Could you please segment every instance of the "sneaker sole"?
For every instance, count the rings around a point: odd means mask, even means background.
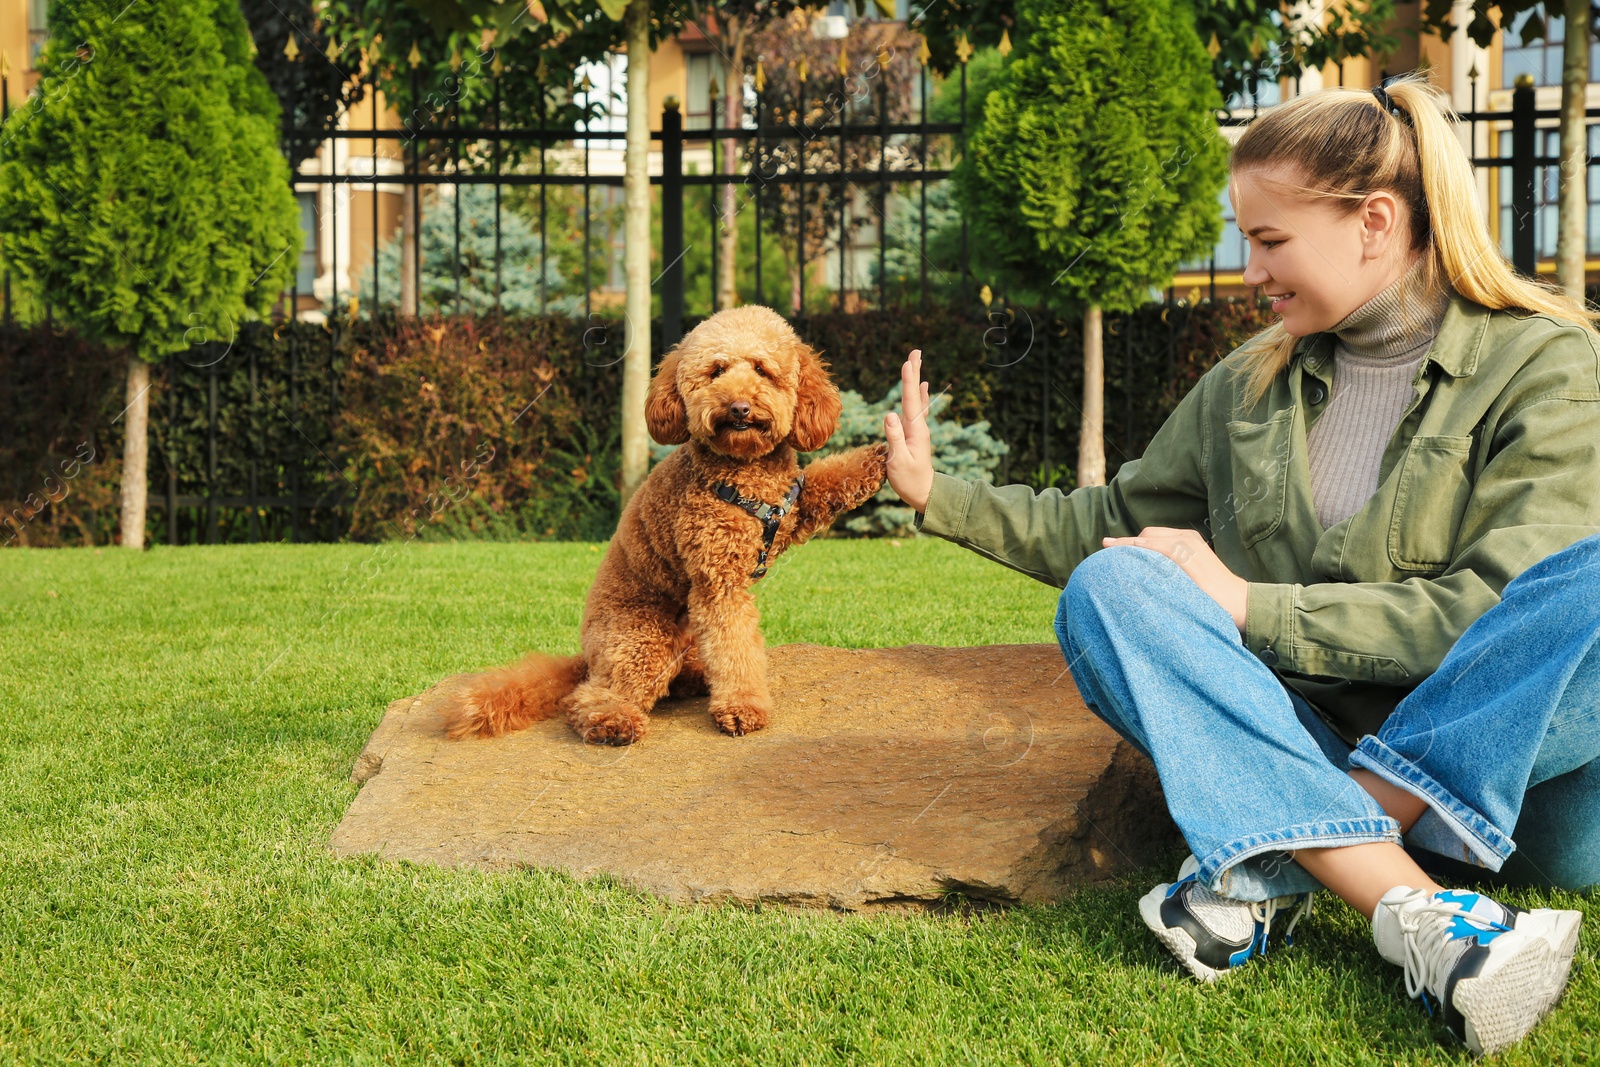
[[[1161,917],[1161,907],[1171,883],[1163,883],[1150,891],[1138,902],[1141,918],[1161,942],[1182,965],[1197,978],[1208,983],[1216,981],[1224,972],[1211,968],[1195,958],[1196,943],[1186,930],[1166,926]]]
[[[1531,935],[1525,946],[1487,975],[1464,979],[1457,983],[1450,1000],[1462,1019],[1465,1043],[1475,1055],[1486,1055],[1500,1051],[1518,1042],[1531,1030],[1549,1007],[1543,990],[1548,988],[1551,970],[1558,964],[1549,942]],[[1542,989],[1540,996],[1528,997],[1530,987]],[[1558,985],[1565,985],[1564,969],[1559,976]]]
[[[1557,964],[1555,977],[1547,991],[1544,1010],[1548,1011],[1559,1001],[1564,991],[1578,941],[1582,918],[1582,912],[1550,909],[1525,912],[1519,916],[1515,928],[1542,939],[1550,945]]]

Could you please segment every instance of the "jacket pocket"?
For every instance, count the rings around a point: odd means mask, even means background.
[[[1412,439],[1401,462],[1388,537],[1388,552],[1396,569],[1440,573],[1451,563],[1456,536],[1473,488],[1467,469],[1473,443],[1472,436],[1419,436]]]
[[[1228,434],[1232,481],[1230,498],[1222,502],[1235,516],[1242,547],[1247,548],[1276,531],[1284,517],[1290,461],[1289,445],[1294,409],[1285,408],[1263,423],[1233,420],[1224,424]]]

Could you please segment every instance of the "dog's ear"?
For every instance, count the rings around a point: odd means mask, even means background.
[[[836,431],[842,407],[839,391],[829,377],[826,366],[816,352],[802,344],[799,348],[799,374],[795,412],[791,431],[786,440],[796,451],[809,452],[820,448]]]
[[[680,444],[690,439],[685,405],[676,382],[681,353],[675,348],[664,356],[648,387],[645,411],[648,433],[659,444]]]

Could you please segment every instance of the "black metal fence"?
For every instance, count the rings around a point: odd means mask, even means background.
[[[916,122],[891,122],[887,86],[880,81],[865,93],[846,76],[813,79],[814,105],[820,105],[826,116],[820,125],[773,114],[765,92],[754,93],[753,122],[731,129],[719,126],[717,102],[712,100],[709,127],[685,130],[679,110],[668,106],[650,139],[659,149],[663,172],[650,180],[660,191],[662,272],[658,278],[666,345],[679,339],[684,312],[683,225],[686,189],[707,188],[713,231],[723,223],[715,190],[736,185],[755,222],[754,244],[746,252],[754,262],[754,303],[768,303],[763,267],[763,225],[771,236],[771,199],[793,188],[796,233],[777,235],[792,241],[801,262],[798,276],[800,309],[806,308],[808,229],[806,185],[835,188],[840,205],[837,236],[831,243],[839,256],[838,308],[846,309],[845,260],[852,228],[845,214],[852,191],[866,191],[877,218],[876,299],[870,306],[888,307],[891,192],[910,184],[916,186],[917,306],[926,308],[932,290],[976,292],[975,286],[929,283],[928,184],[947,180],[965,137],[967,70],[963,64],[957,76],[960,118],[954,122],[929,122],[928,78],[919,79]],[[624,131],[549,126],[543,112],[535,126],[502,125],[499,86],[496,82],[489,126],[460,126],[453,104],[438,129],[381,128],[376,121],[366,130],[285,128],[285,138],[320,137],[333,142],[367,142],[371,152],[368,170],[292,175],[293,184],[319,186],[403,186],[420,191],[409,199],[412,231],[420,236],[425,223],[423,187],[452,188],[454,313],[462,311],[461,238],[463,187],[493,186],[495,298],[498,309],[503,285],[502,190],[512,186],[538,189],[540,312],[550,310],[544,284],[549,275],[550,232],[546,190],[565,187],[582,188],[582,315],[593,316],[595,285],[590,270],[595,221],[593,190],[623,187],[623,176],[592,171],[591,144],[623,142]],[[501,146],[512,142],[538,145],[538,169],[504,170]],[[550,156],[557,147],[582,144],[582,167],[577,174],[550,169]],[[710,173],[686,173],[683,147],[703,142],[710,148]],[[338,196],[330,198],[330,277],[339,278]],[[379,173],[379,142],[396,142],[401,150],[402,172]],[[461,167],[464,150],[489,145],[487,168]],[[414,115],[425,96],[413,68],[409,108]],[[415,292],[423,291],[423,256],[411,256]],[[734,174],[724,173],[727,151],[747,157]],[[966,227],[959,226],[959,273],[966,271]],[[422,156],[452,161],[449,170],[424,170]],[[876,154],[871,168],[847,168],[844,160]],[[377,195],[371,201],[372,233],[381,230]],[[374,296],[382,304],[382,273],[374,269]],[[718,242],[711,242],[711,275],[717,275]],[[861,122],[863,94],[874,102]],[[838,148],[832,155],[814,150],[822,145]],[[367,86],[368,98],[376,97],[376,83]]]
[[[829,253],[838,256],[837,309],[890,306],[890,272],[885,259],[893,242],[916,250],[915,304],[924,309],[931,295],[972,300],[978,287],[967,275],[966,229],[960,225],[958,262],[934,266],[929,256],[928,188],[946,180],[965,143],[966,69],[959,68],[959,121],[928,122],[928,80],[919,79],[914,122],[891,122],[885,83],[852,91],[847,75],[813,79],[814,103],[823,104],[824,121],[811,124],[771,112],[764,93],[756,92],[752,120],[735,129],[721,128],[713,98],[709,128],[686,130],[676,109],[665,110],[651,140],[658,146],[663,172],[650,180],[660,190],[662,273],[657,277],[666,344],[675,340],[684,312],[684,214],[688,191],[704,188],[713,230],[721,224],[718,191],[733,184],[755,220],[755,242],[739,253],[755,261],[755,287],[742,298],[769,303],[762,263],[773,197],[791,193],[796,232],[782,235],[803,260],[808,258],[806,186],[836,189],[839,216]],[[530,127],[502,124],[497,82],[489,127],[461,127],[448,109],[436,128],[381,128],[374,119],[368,130],[284,128],[284,137],[371,145],[367,164],[333,172],[291,176],[296,186],[370,186],[374,261],[381,229],[379,187],[494,187],[495,297],[498,308],[503,276],[501,192],[505,188],[532,187],[538,190],[540,312],[548,311],[551,236],[547,191],[571,186],[582,190],[582,277],[570,279],[582,295],[582,317],[594,316],[595,279],[591,277],[596,221],[593,192],[622,186],[622,175],[592,172],[590,146],[622,141],[622,131],[554,127],[542,113]],[[1538,260],[1551,255],[1557,157],[1548,145],[1558,111],[1535,109],[1532,85],[1515,88],[1508,113],[1477,108],[1475,81],[1473,110],[1459,114],[1477,146],[1483,124],[1509,125],[1510,136],[1490,137],[1490,154],[1472,158],[1473,166],[1498,173],[1502,192],[1489,210],[1497,213],[1511,260],[1519,272],[1534,275]],[[876,293],[850,292],[845,262],[852,229],[844,215],[852,194],[864,197],[876,215]],[[330,196],[329,248],[317,250],[335,280],[350,265],[350,249],[340,249],[339,196]],[[455,299],[449,310],[461,312],[461,195],[453,195]],[[503,144],[538,145],[538,167],[502,168]],[[582,168],[575,174],[549,166],[554,150],[581,144]],[[688,173],[684,164],[684,145],[710,146],[710,173]],[[397,144],[402,165],[399,173],[380,173],[380,142]],[[0,271],[0,299],[7,322],[15,315],[10,270]],[[462,156],[488,144],[488,167],[462,167]],[[422,233],[425,196],[411,197],[412,229]],[[385,277],[372,264],[373,303],[383,304]],[[891,214],[904,214],[911,239],[892,237]],[[0,79],[0,121],[10,115],[8,79]],[[808,270],[798,271],[800,316],[805,314]],[[409,109],[415,115],[423,94],[413,71]],[[423,156],[452,161],[448,170],[424,170]],[[422,292],[422,256],[411,257],[414,286]],[[1222,118],[1225,125],[1247,125],[1252,117],[1235,112]],[[724,173],[729,151],[742,157],[733,174]],[[850,168],[843,163],[875,155],[874,166]],[[1217,260],[1206,263],[1214,299]],[[711,241],[712,276],[721,248]],[[290,299],[299,306],[298,272]],[[1588,108],[1588,119],[1600,119],[1600,108]],[[368,98],[376,98],[376,83],[367,85]]]
[[[801,260],[797,304],[801,318],[808,314],[807,283],[808,186],[834,189],[838,281],[830,312],[927,306],[936,297],[973,302],[976,286],[966,273],[967,227],[957,219],[955,279],[930,260],[929,188],[947,180],[965,139],[966,70],[959,72],[959,122],[930,122],[927,78],[919,80],[914,122],[894,122],[883,82],[851,97],[845,75],[815,80],[818,99],[853,102],[825,108],[820,123],[772,114],[762,92],[745,126],[720,129],[713,97],[709,128],[684,129],[680,112],[668,107],[652,137],[660,149],[661,274],[658,344],[664,348],[681,337],[686,314],[685,299],[685,211],[693,208],[691,191],[704,188],[711,232],[722,222],[719,191],[732,186],[755,223],[755,243],[739,252],[755,260],[754,291],[740,295],[766,304],[762,228],[772,226],[771,198],[790,197],[795,231],[785,235]],[[165,512],[166,537],[174,543],[242,538],[250,540],[328,536],[340,492],[323,474],[313,478],[318,438],[337,409],[342,314],[329,302],[325,339],[297,341],[286,365],[234,367],[198,348],[170,361],[164,371],[167,412],[151,411],[158,449],[204,455],[204,485],[180,485],[173,464],[152,467],[151,506]],[[462,309],[462,187],[493,186],[495,308],[502,296],[502,189],[533,186],[538,195],[540,308],[546,310],[551,246],[547,191],[575,187],[582,189],[582,315],[573,322],[588,361],[600,366],[620,361],[621,345],[607,333],[616,322],[596,314],[591,268],[594,234],[593,190],[622,186],[622,175],[592,172],[589,145],[622,140],[621,131],[555,128],[542,113],[531,128],[502,125],[497,85],[488,127],[461,127],[450,112],[437,127],[353,130],[284,129],[289,136],[371,144],[370,166],[292,176],[299,186],[370,185],[373,252],[380,232],[379,187],[452,187],[454,308]],[[1076,403],[1070,340],[1056,344],[1062,358],[1050,359],[1051,337],[1067,338],[1066,325],[1043,313],[1039,368],[1001,373],[995,419],[1016,431],[1003,477],[1049,484],[1063,476],[1071,432],[1065,409]],[[1500,219],[1510,229],[1512,262],[1521,273],[1534,274],[1538,214],[1550,204],[1557,156],[1539,152],[1540,122],[1558,114],[1536,109],[1531,85],[1514,90],[1510,113],[1475,109],[1462,115],[1476,142],[1480,123],[1511,123],[1501,154],[1473,158],[1474,167],[1497,170],[1510,193]],[[1159,381],[1134,382],[1133,330],[1106,340],[1110,375],[1121,365],[1126,416],[1108,443],[1113,468],[1138,438],[1134,388],[1160,389]],[[846,217],[854,195],[877,213],[875,287],[850,290],[845,262],[852,226]],[[914,217],[914,238],[894,246],[914,254],[915,284],[890,284],[891,213]],[[513,142],[538,145],[538,166],[502,167],[502,146]],[[179,396],[205,397],[206,420],[176,425]],[[581,144],[582,169],[575,174],[549,166],[555,150]],[[281,420],[292,454],[277,455],[260,428],[263,420]],[[387,140],[402,148],[398,173],[380,172],[378,145]],[[339,278],[339,196],[332,203],[330,277]],[[689,172],[684,163],[686,145],[707,146],[709,172]],[[413,230],[422,243],[424,196],[410,197]],[[374,257],[373,302],[383,306],[386,280]],[[422,256],[409,260],[419,301],[424,290]],[[6,322],[13,316],[11,278],[2,279]],[[461,164],[487,144],[488,167]],[[424,170],[423,157],[451,160],[449,170]],[[1037,413],[1038,429],[1021,430],[1022,409]],[[740,163],[727,174],[726,153],[737,153]],[[1184,306],[1169,287],[1165,307]],[[423,99],[413,73],[411,104]],[[720,244],[710,241],[712,277]],[[249,385],[236,396],[229,383]]]
[[[335,333],[329,330],[327,343],[310,329],[288,329],[280,345],[207,343],[170,358],[155,372],[158,399],[151,410],[150,510],[161,515],[161,530],[156,536],[172,545],[229,542],[338,540],[346,530],[344,477],[333,459],[332,430],[341,403],[340,383],[345,361]]]

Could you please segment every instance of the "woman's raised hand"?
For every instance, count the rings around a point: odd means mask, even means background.
[[[902,366],[902,413],[886,412],[884,429],[889,451],[887,462],[887,479],[901,500],[920,513],[925,511],[934,473],[931,458],[931,440],[927,418],[929,385],[921,380],[921,351],[913,349]]]

